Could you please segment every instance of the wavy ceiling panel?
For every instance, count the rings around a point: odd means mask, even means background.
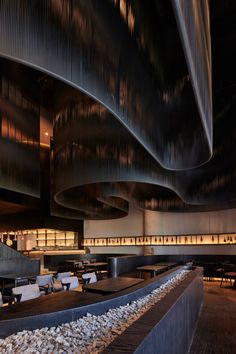
[[[210,26],[209,2],[205,0],[194,0],[190,1],[182,0],[172,0],[173,7],[175,11],[176,17],[181,38],[189,71],[191,77],[193,88],[197,103],[204,130],[208,140],[209,148],[212,155],[213,143],[213,133],[212,110],[212,70],[211,49]]]
[[[51,166],[51,214],[73,219],[100,219],[117,218],[127,215],[130,203],[139,208],[162,211],[197,211],[218,209],[235,206],[236,196],[235,145],[236,129],[235,124],[236,104],[234,68],[236,55],[232,46],[227,52],[229,34],[236,33],[234,22],[230,24],[222,18],[221,13],[213,12],[213,28],[220,28],[220,35],[213,38],[214,80],[213,84],[214,120],[214,146],[212,152],[211,62],[209,30],[208,1],[124,1],[34,0],[10,1],[2,0],[0,15],[0,51],[2,55],[42,70],[46,75],[33,70],[36,74],[32,76],[40,87],[43,98],[38,104],[44,109],[48,109],[54,117],[54,127]],[[34,126],[30,116],[18,114],[17,123],[21,127],[25,126],[25,119],[30,121],[25,130],[30,133]],[[0,97],[0,109],[15,119],[14,110]],[[225,54],[229,59],[224,68],[224,73],[220,73]],[[172,2],[180,6],[178,13],[173,11]],[[184,27],[177,26],[175,17]],[[213,152],[213,157],[207,161]]]
[[[62,79],[85,92],[106,106],[152,156],[165,168],[176,170],[195,167],[207,161],[211,155],[208,131],[202,123],[202,114],[198,115],[199,99],[196,104],[194,92],[195,78],[191,84],[191,77],[186,64],[171,2],[156,0],[144,2],[140,0],[115,2],[105,0],[101,1],[87,0],[21,0],[2,0],[0,16],[0,54],[38,68]],[[195,62],[203,63],[206,56],[205,52],[199,51]],[[201,32],[209,30],[203,22],[192,22],[193,27],[200,26]],[[210,87],[205,87],[203,93],[205,100],[210,96],[205,94]],[[211,117],[209,112],[208,119],[209,126]],[[198,10],[195,6],[192,11]],[[210,104],[209,99],[205,106]]]
[[[77,211],[78,217],[86,219],[103,219],[120,217],[128,214],[128,203],[140,208],[161,211],[189,211],[212,210],[232,205],[236,196],[235,181],[236,174],[232,168],[235,155],[232,145],[236,131],[232,120],[236,109],[233,104],[224,120],[220,119],[216,125],[214,158],[207,164],[198,168],[185,171],[173,171],[167,170],[160,166],[120,123],[103,107],[97,103],[79,96],[80,103],[74,103],[68,99],[67,107],[60,111],[57,115],[54,123],[53,178],[54,183],[53,190],[56,204],[73,211],[70,217],[74,217]],[[224,138],[220,133],[222,129],[222,123],[229,133],[227,143],[225,143]],[[231,158],[226,158],[230,152],[231,150]],[[61,214],[59,213],[54,211],[56,216]]]

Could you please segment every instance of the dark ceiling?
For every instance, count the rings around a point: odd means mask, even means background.
[[[34,1],[34,7],[30,1],[4,1],[0,21],[2,28],[0,39],[0,76],[1,80],[0,109],[2,124],[0,171],[0,215],[20,213],[26,213],[30,209],[48,217],[55,216],[68,219],[104,219],[121,217],[127,215],[130,203],[139,208],[160,211],[206,211],[235,207],[236,197],[236,125],[235,121],[236,107],[236,48],[234,44],[236,39],[236,2],[232,0],[213,0],[209,2],[210,28],[208,33],[207,20],[208,1],[200,0],[197,9],[186,4],[186,11],[193,11],[202,28],[191,39],[191,49],[195,56],[198,76],[194,78],[190,68],[186,51],[173,1],[125,1],[125,8],[119,7],[119,1]],[[43,110],[53,126],[52,146],[47,149],[40,147],[39,125]],[[207,34],[211,40],[211,64],[212,84],[208,90],[204,66],[206,58],[210,58],[210,51],[202,52],[202,43],[207,43]],[[7,45],[4,30],[8,29],[9,11],[14,19],[17,10],[21,9],[17,27],[9,29]],[[212,120],[213,133],[211,146],[210,121],[209,116]],[[18,36],[21,46],[14,43],[14,35]],[[18,199],[19,195],[28,196],[30,200]],[[203,103],[203,114],[199,107],[201,99]],[[193,33],[192,28],[186,27],[189,35]],[[199,96],[193,91],[200,86]],[[34,23],[29,19],[34,11]],[[30,33],[26,39],[23,29]]]

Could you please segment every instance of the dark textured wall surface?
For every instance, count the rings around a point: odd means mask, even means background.
[[[39,274],[40,268],[40,263],[38,259],[30,259],[24,256],[20,253],[5,245],[0,242],[0,275],[12,274],[12,273],[21,275],[34,274]]]

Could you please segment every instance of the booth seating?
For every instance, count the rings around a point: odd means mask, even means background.
[[[28,285],[25,285],[13,288],[12,290],[12,294],[14,298],[15,296],[17,300],[17,302],[21,302],[29,300],[40,297],[41,295],[45,294],[45,292],[40,290],[39,285],[37,284],[32,284]]]

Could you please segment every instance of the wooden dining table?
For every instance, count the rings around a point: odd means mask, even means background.
[[[4,289],[6,284],[10,282],[13,282],[15,287],[16,286],[17,286],[18,281],[21,281],[26,283],[32,279],[35,279],[36,277],[36,275],[34,274],[24,274],[10,273],[8,274],[0,275],[0,280],[2,288],[2,293]]]
[[[178,265],[178,263],[174,262],[159,262],[154,265],[163,266],[167,266],[169,269],[174,267]]]
[[[90,292],[92,292],[105,295],[115,293],[131,287],[140,283],[145,280],[138,278],[121,277],[118,277],[114,278],[109,278],[102,280],[99,281],[95,283],[83,285],[83,290]]]
[[[89,267],[90,270],[94,270],[97,273],[101,273],[101,271],[106,270],[107,270],[108,263],[106,262],[92,262],[94,263],[85,264],[84,266],[86,271]]]
[[[137,270],[139,271],[139,278],[143,277],[142,276],[142,272],[148,272],[152,275],[150,276],[153,277],[167,270],[168,270],[168,266],[151,265],[146,265],[138,267],[137,266]]]

